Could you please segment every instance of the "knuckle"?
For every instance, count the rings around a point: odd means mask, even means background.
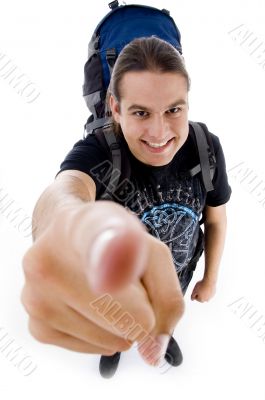
[[[51,321],[52,320],[52,316],[53,314],[51,308],[42,300],[38,300],[35,306],[35,309],[39,319],[43,320],[47,320]]]
[[[49,277],[49,268],[47,267],[47,263],[43,262],[40,257],[33,253],[32,249],[30,249],[24,256],[22,260],[22,264],[26,280],[36,282],[38,282],[39,285],[43,280],[47,280],[47,277]]]
[[[179,321],[177,320],[181,319],[184,314],[185,308],[183,305],[178,306],[180,307],[175,308],[173,312],[172,313],[174,321]]]
[[[28,327],[30,334],[39,342],[46,344],[51,344],[52,340],[51,339],[51,335],[49,335],[46,329],[44,329],[43,325],[42,325],[33,318],[30,318],[29,320]]]
[[[174,299],[171,298],[167,301],[164,302],[162,306],[163,310],[163,313],[168,316],[169,316],[170,319],[177,319],[181,317],[184,313],[185,308],[185,304],[183,299],[179,297],[178,297]]]
[[[24,287],[21,294],[21,302],[27,312],[31,317],[40,319],[44,320],[49,319],[50,321],[51,317],[51,310],[39,296],[34,294],[31,290],[24,286]]]
[[[141,319],[141,328],[145,331],[149,332],[153,330],[156,324],[156,320],[154,312],[153,314],[149,313],[148,317],[146,317],[143,319]]]
[[[25,254],[24,255],[22,259],[22,265],[24,273],[26,278],[31,279],[32,273],[33,267],[32,269],[33,263],[32,257],[30,251],[30,250]]]
[[[155,315],[153,318],[149,318],[149,319],[145,321],[141,324],[143,331],[151,332],[154,328],[156,324]]]
[[[185,309],[185,303],[183,299],[178,297],[173,301],[175,302],[171,302],[169,306],[170,309],[173,314],[178,316],[179,315],[181,314],[182,315]]]

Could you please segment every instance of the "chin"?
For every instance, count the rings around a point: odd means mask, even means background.
[[[170,163],[174,157],[174,155],[171,157],[167,157],[163,159],[159,160],[149,160],[151,161],[147,164],[154,166],[161,167],[159,166],[164,166]]]

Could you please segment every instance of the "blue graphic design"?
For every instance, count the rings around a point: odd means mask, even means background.
[[[153,207],[151,210],[144,213],[141,219],[151,234],[167,244],[171,251],[177,272],[180,272],[188,263],[192,257],[191,251],[195,248],[194,247],[191,242],[193,241],[195,230],[198,225],[199,216],[189,207],[173,203],[166,203],[162,205]]]

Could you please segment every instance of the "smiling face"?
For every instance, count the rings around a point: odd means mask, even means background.
[[[188,99],[187,82],[185,77],[178,73],[164,73],[145,71],[138,72],[129,72],[125,73],[120,82],[120,102],[118,103],[112,94],[110,97],[110,106],[114,120],[120,125],[125,139],[133,155],[139,160],[147,165],[158,166],[162,166],[168,164],[187,139],[189,130],[188,121]]]

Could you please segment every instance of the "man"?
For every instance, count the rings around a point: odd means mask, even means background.
[[[226,225],[225,203],[230,199],[231,189],[227,180],[224,157],[218,137],[211,134],[217,162],[216,170],[213,180],[214,190],[206,193],[200,173],[190,178],[183,173],[198,164],[198,154],[194,137],[188,121],[188,96],[190,81],[182,58],[172,45],[154,37],[134,40],[122,50],[114,66],[109,89],[108,101],[114,124],[113,129],[122,149],[123,160],[130,164],[130,178],[112,194],[111,202],[102,200],[110,174],[106,169],[112,162],[111,154],[107,145],[95,134],[77,142],[64,161],[54,183],[45,190],[35,208],[33,217],[36,225],[34,243],[23,259],[26,281],[22,296],[22,301],[30,316],[29,328],[35,338],[46,343],[51,343],[77,351],[102,354],[100,368],[102,376],[110,376],[116,371],[121,351],[126,350],[136,341],[141,355],[150,365],[156,365],[167,349],[166,359],[173,365],[178,365],[182,360],[180,349],[171,336],[184,311],[184,296],[196,265],[194,261],[198,253],[198,244],[202,239],[202,232],[199,227],[199,217],[203,211],[205,215],[205,267],[203,279],[194,286],[191,298],[201,302],[210,300],[215,294],[219,267],[225,239]],[[106,317],[108,313],[95,294],[111,293],[113,302],[120,307],[120,320],[126,313],[131,324],[125,334],[118,322]],[[136,326],[141,327],[138,336],[134,336]]]

